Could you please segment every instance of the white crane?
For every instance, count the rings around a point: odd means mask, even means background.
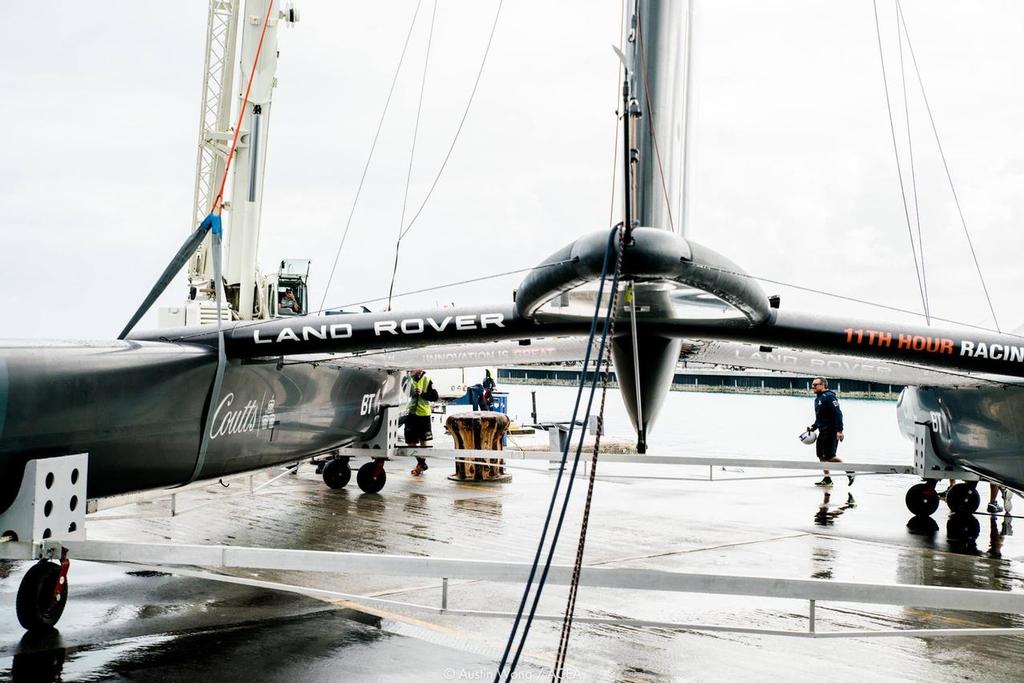
[[[246,0],[242,10],[242,0],[211,0],[209,7],[193,207],[191,228],[199,224],[210,211],[221,185],[236,121],[241,121],[239,137],[225,193],[224,211],[226,240],[224,277],[227,305],[222,307],[223,318],[267,319],[278,315],[279,290],[291,289],[303,312],[306,308],[306,279],[309,261],[283,260],[278,274],[263,279],[256,266],[268,132],[278,55],[277,32],[281,22],[296,23],[299,13],[291,7],[281,10],[273,6],[279,0]],[[189,300],[184,306],[160,309],[160,326],[215,324],[217,314],[208,236],[188,265]],[[236,84],[234,76],[239,30],[241,34],[239,69],[241,75]],[[252,81],[247,101],[243,98],[252,73]],[[244,102],[246,108],[239,120],[238,113]]]

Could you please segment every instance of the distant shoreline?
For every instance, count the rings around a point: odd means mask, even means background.
[[[670,385],[672,391],[696,393],[718,393],[779,396],[795,396],[804,397],[808,395],[808,390],[804,388],[795,388],[759,387],[701,384],[674,384]],[[551,379],[532,377],[525,378],[507,377],[499,377],[500,384],[517,385],[558,386],[577,386],[577,382],[565,379]],[[894,401],[899,397],[899,391],[856,391],[842,390],[837,392],[841,398]],[[609,387],[618,388],[618,382],[612,378],[609,382]]]

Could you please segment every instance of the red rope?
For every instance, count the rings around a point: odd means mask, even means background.
[[[236,124],[233,139],[229,151],[227,161],[218,192],[211,208],[211,213],[220,215],[223,205],[223,195],[234,154],[236,150],[243,118],[249,98],[252,84],[260,56],[269,19],[275,0],[270,0],[268,5],[254,59],[253,65],[251,70]]]

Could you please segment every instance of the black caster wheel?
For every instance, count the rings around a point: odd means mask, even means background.
[[[907,492],[905,498],[905,502],[909,511],[916,516],[928,516],[935,512],[939,506],[939,498],[934,488],[927,483],[920,483],[911,487]]]
[[[958,483],[950,488],[947,492],[946,501],[949,508],[954,514],[972,514],[979,509],[981,501],[980,495],[975,487],[965,483]]]
[[[386,471],[385,473],[383,462],[371,461],[361,466],[357,473],[357,483],[360,489],[366,493],[378,493],[384,486],[386,482]]]
[[[339,489],[345,487],[349,482],[351,478],[351,468],[346,460],[336,459],[325,462],[322,473],[323,480],[328,487],[332,489]]]
[[[16,601],[16,609],[17,617],[22,627],[29,631],[38,631],[50,629],[58,622],[65,608],[68,592],[67,578],[61,579],[61,566],[52,562],[42,561],[30,568],[23,578],[18,591]]]

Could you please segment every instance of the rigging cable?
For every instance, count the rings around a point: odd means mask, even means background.
[[[396,240],[393,270],[389,287],[389,295],[386,310],[391,311],[391,296],[393,292],[396,278],[406,213],[417,139],[427,78],[428,68],[436,17],[437,0],[434,0],[431,22],[429,29],[420,90],[411,147],[401,215],[398,227],[398,235]]]
[[[909,110],[902,35],[900,27],[899,12],[896,16],[897,26],[897,38],[900,67],[900,72],[908,147],[913,198],[914,202],[918,249],[920,253],[921,275],[926,308],[930,314],[931,309],[923,244],[923,237],[921,225],[919,200],[916,181],[916,170],[914,158]]]
[[[422,1],[418,1],[407,34],[378,123],[377,127],[356,191],[330,273],[324,288],[324,293],[321,303],[321,310],[323,310],[333,280],[343,247],[347,238],[358,202],[368,171],[396,85],[413,31]]]
[[[919,317],[924,317],[923,313],[886,304],[821,290],[816,288],[799,285],[765,277],[704,264],[694,264],[694,267],[783,286],[802,291],[887,310]],[[994,332],[1024,339],[1024,334],[1006,332],[981,325],[936,316],[932,316],[932,320],[943,322],[987,332]]]
[[[269,0],[259,39],[254,55],[252,69],[249,76],[228,154],[218,193],[215,197],[209,214],[185,241],[117,338],[124,340],[137,323],[164,291],[174,277],[188,261],[205,238],[206,232],[212,231],[218,236],[221,229],[221,214],[223,206],[223,193],[237,146],[242,122],[264,41],[274,0]],[[218,321],[220,318],[220,299],[218,299]]]
[[[605,348],[604,369],[601,373],[602,383],[601,399],[597,417],[597,431],[593,448],[587,493],[585,501],[576,556],[571,579],[569,592],[552,679],[557,682],[562,680],[574,615],[583,560],[597,469],[601,436],[604,430],[604,415],[609,379],[609,369],[612,365],[611,346],[610,342]],[[607,337],[613,339],[616,320],[618,290],[617,286],[613,286],[609,308],[612,313],[607,319]],[[627,232],[623,231],[623,236],[620,241],[615,270],[617,276],[621,271],[623,254],[625,248],[624,237]],[[633,341],[634,355],[636,358],[635,317],[635,304],[629,297],[633,296],[632,283],[628,283],[630,295],[626,299],[634,313],[634,336]],[[598,363],[598,371],[601,367],[600,357]],[[581,434],[580,445],[584,441]],[[637,385],[639,391],[640,384],[638,380]],[[642,418],[638,418],[638,422],[642,422]]]
[[[427,287],[395,294],[393,298],[397,298],[436,291],[453,287],[485,281],[522,273],[554,267],[579,261],[578,257],[571,258],[540,265],[521,268]],[[387,301],[386,295],[376,298],[350,302],[315,311],[311,311],[301,315],[289,316],[288,321],[296,321],[323,313],[326,311]],[[266,324],[267,320],[259,320],[236,324],[230,329],[234,331]],[[173,341],[186,341],[190,339],[207,336],[208,332],[203,331],[177,337]],[[172,341],[167,338],[161,338],[165,341]]]
[[[880,25],[878,17],[877,0],[873,0],[874,15],[879,52],[887,110],[901,194],[908,233],[911,245],[917,279],[925,317],[930,326],[930,313],[922,284],[921,273],[914,241],[905,188],[903,178],[895,132],[895,126],[889,93],[883,51]]]
[[[447,152],[437,173],[421,204],[407,226],[403,230],[400,237],[404,237],[414,225],[425,207],[438,183],[452,154],[458,139],[465,123],[480,82],[482,75],[492,44],[504,0],[499,0],[490,32],[473,87],[460,121]]]
[[[995,311],[967,225],[940,139],[913,48],[901,3],[896,0],[896,9],[906,37],[908,50],[910,54],[931,126],[936,143],[950,188],[968,244],[996,330],[1001,331]]]
[[[601,316],[601,306],[607,279],[610,253],[615,246],[615,236],[619,236],[620,249],[627,230],[620,224],[610,231],[604,256],[598,290],[578,389],[568,434],[562,450],[560,465],[539,541],[519,606],[495,678],[500,681],[505,665],[509,663],[506,681],[511,681],[530,630],[551,564],[566,512],[578,466],[585,434],[581,433],[563,500],[561,511],[554,530],[546,559],[520,639],[511,663],[508,659],[520,625],[531,588],[538,568],[559,493],[578,415],[595,336],[598,322]],[[584,419],[588,418],[592,407],[599,369],[606,342],[610,343],[608,335],[608,322],[614,314],[612,307],[617,289],[619,271],[613,274],[608,309],[605,316],[595,370],[592,374],[591,387]]]

